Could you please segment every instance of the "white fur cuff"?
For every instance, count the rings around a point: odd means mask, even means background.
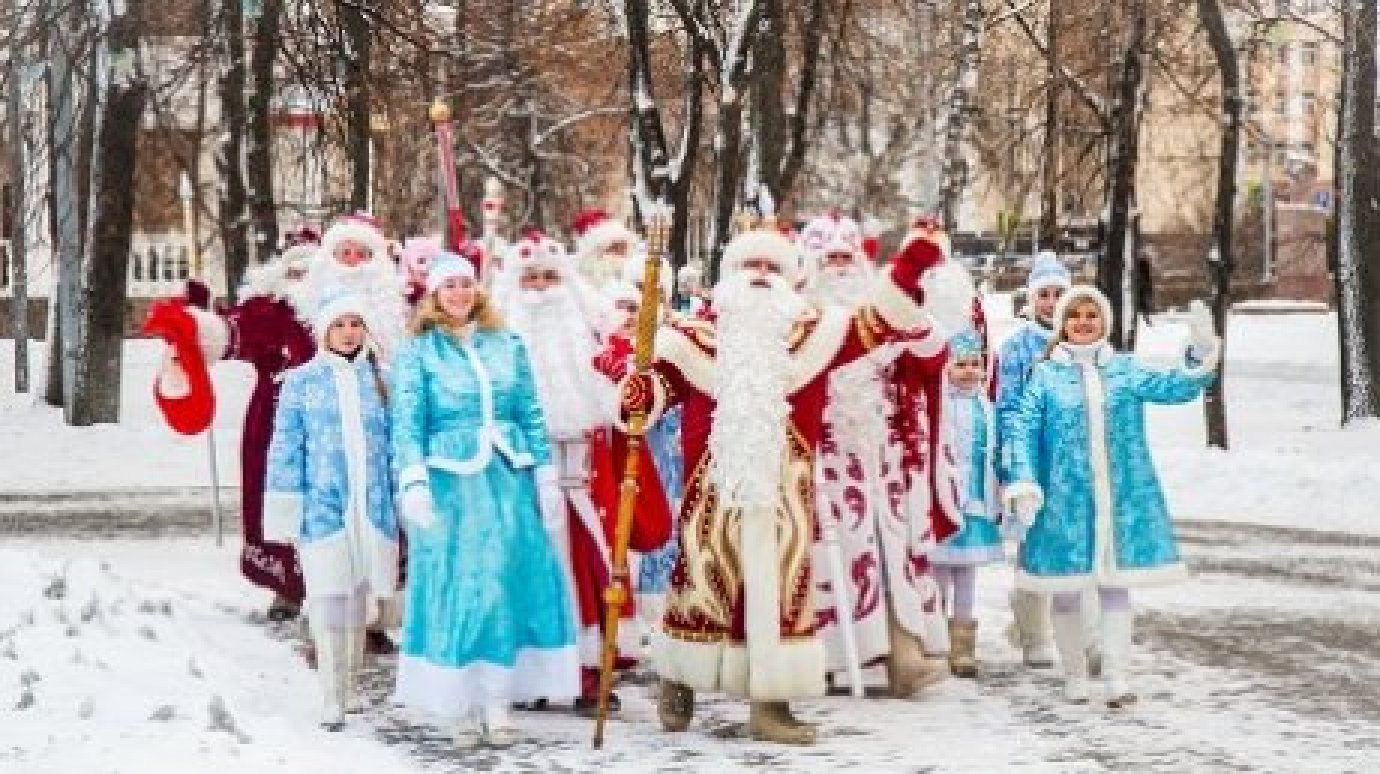
[[[917,328],[927,321],[925,311],[910,294],[896,284],[889,274],[884,272],[877,277],[872,296],[872,304],[883,321],[896,330],[907,331]]]
[[[415,484],[421,484],[425,486],[429,486],[429,479],[427,467],[424,465],[413,465],[402,469],[399,473],[399,482],[398,486],[400,492]]]
[[[1044,497],[1042,489],[1037,483],[1024,481],[1010,484],[1005,489],[1003,498],[1008,505],[1008,511],[1027,529],[1033,525],[1034,518],[1044,503]],[[1019,503],[1033,498],[1034,506],[1024,513]]]
[[[941,338],[946,340],[969,325],[973,314],[973,302],[976,292],[972,278],[966,268],[955,261],[947,261],[928,270],[919,280],[924,296],[924,309]]]

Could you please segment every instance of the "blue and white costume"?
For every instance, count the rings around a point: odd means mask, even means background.
[[[1100,599],[1103,663],[1108,705],[1118,707],[1135,700],[1126,683],[1133,619],[1127,588],[1176,580],[1186,575],[1149,449],[1145,428],[1145,405],[1185,403],[1197,398],[1214,377],[1220,346],[1206,308],[1197,303],[1190,318],[1191,344],[1184,367],[1157,371],[1137,363],[1131,355],[1115,352],[1104,336],[1114,323],[1109,302],[1096,288],[1074,286],[1061,298],[1055,317],[1056,329],[1063,330],[1073,310],[1095,304],[1105,333],[1100,340],[1078,344],[1060,341],[1048,359],[1035,367],[1012,422],[1012,483],[1005,492],[1010,509],[1027,530],[1019,559],[1017,586],[1054,594],[1054,634],[1066,675],[1065,694],[1072,701],[1087,701],[1085,647],[1081,592],[1096,588]]]
[[[456,334],[434,327],[409,340],[393,363],[394,456],[409,522],[408,587],[395,697],[398,702],[456,721],[486,712],[488,725],[501,718],[507,703],[540,698],[567,699],[577,695],[579,670],[574,627],[563,573],[542,521],[535,471],[549,472],[551,449],[526,350],[518,336],[508,331],[479,328],[472,323]],[[426,519],[416,519],[407,501],[419,492],[430,496]],[[448,264],[442,260],[428,274],[428,292],[435,292],[436,274]]]
[[[304,581],[308,615],[324,697],[323,726],[338,731],[344,724],[344,713],[356,704],[358,671],[363,661],[365,625],[385,622],[397,606],[399,531],[393,497],[388,410],[379,366],[368,343],[352,354],[340,355],[328,346],[328,330],[340,317],[356,316],[367,332],[370,319],[363,296],[336,288],[325,294],[314,320],[318,349],[312,360],[285,373],[277,405],[267,463],[263,525],[266,540],[297,544]]]

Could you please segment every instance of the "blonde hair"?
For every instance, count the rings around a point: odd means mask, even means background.
[[[1064,307],[1068,312],[1063,319],[1058,319],[1056,311],[1055,328],[1054,333],[1044,351],[1041,359],[1047,359],[1051,356],[1058,345],[1066,341],[1066,327],[1067,317],[1079,306],[1090,304],[1096,308],[1100,317],[1105,317],[1104,310],[1096,295],[1088,292],[1081,292],[1076,288],[1065,292]],[[1104,330],[1110,328],[1110,321],[1103,319]]]
[[[441,308],[434,291],[423,296],[414,315],[409,328],[412,335],[419,335],[437,327],[450,332],[456,332],[465,325],[474,322],[483,330],[498,330],[504,328],[502,319],[486,290],[476,288],[476,295],[467,320],[458,320]]]

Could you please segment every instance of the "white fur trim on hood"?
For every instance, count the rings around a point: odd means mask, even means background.
[[[334,223],[324,234],[319,251],[333,260],[337,248],[346,241],[356,242],[369,250],[373,261],[388,261],[388,243],[381,231],[375,227],[356,218],[342,218]]]
[[[577,241],[577,252],[582,258],[602,253],[607,250],[610,245],[617,241],[626,241],[630,253],[635,249],[639,241],[638,236],[621,223],[609,217],[588,229]]]
[[[1056,306],[1053,317],[1053,327],[1056,338],[1063,329],[1067,317],[1075,302],[1085,300],[1092,300],[1098,306],[1104,320],[1104,332],[1101,340],[1106,340],[1115,323],[1112,309],[1109,299],[1095,286],[1079,284],[1069,287],[1060,298]]]

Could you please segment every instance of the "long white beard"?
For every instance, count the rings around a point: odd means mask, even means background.
[[[816,296],[820,303],[837,305],[850,310],[858,309],[866,300],[872,287],[872,274],[860,268],[841,270],[823,269],[818,276],[816,287]]]
[[[344,267],[330,257],[322,255],[313,262],[303,283],[302,299],[313,308],[319,303],[323,293],[335,288],[350,289],[365,298],[369,310],[367,322],[371,339],[377,346],[383,362],[388,363],[405,339],[409,308],[406,300],[404,282],[387,260],[372,260],[355,267]]]
[[[572,438],[611,422],[610,384],[596,372],[592,361],[597,352],[597,342],[569,291],[564,286],[541,291],[520,291],[510,306],[509,324],[522,336],[532,362],[535,382],[550,433],[557,438]]]
[[[720,282],[713,296],[718,315],[716,364],[713,389],[716,407],[709,439],[713,483],[717,486],[719,501],[726,507],[773,507],[780,502],[783,465],[789,442],[790,402],[793,365],[788,338],[805,303],[780,277],[773,277],[771,288],[752,287],[747,276],[737,272]]]

